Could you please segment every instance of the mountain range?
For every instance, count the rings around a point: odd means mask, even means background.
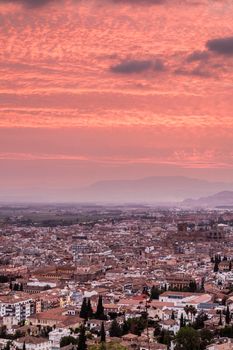
[[[9,190],[2,188],[0,191],[0,202],[54,202],[90,203],[117,204],[127,204],[131,203],[144,204],[175,204],[179,203],[183,206],[207,205],[211,202],[221,205],[228,205],[231,201],[231,197],[233,189],[233,183],[216,182],[180,176],[153,176],[134,180],[112,180],[100,181],[84,188],[55,188],[51,187],[49,188],[13,189]],[[214,197],[208,197],[215,195]]]
[[[182,205],[189,207],[212,207],[210,208],[217,207],[229,207],[233,208],[233,191],[222,191],[210,196],[204,197],[202,197],[198,199],[187,199],[182,202]]]
[[[198,199],[201,197],[209,196],[222,191],[233,191],[233,183],[231,184],[217,182],[213,182],[180,176],[155,176],[153,177],[149,177],[136,180],[123,180],[103,181],[97,182],[87,187],[82,189],[77,192],[77,199],[80,201],[87,201],[121,203],[145,203],[176,202],[182,201],[187,198]]]

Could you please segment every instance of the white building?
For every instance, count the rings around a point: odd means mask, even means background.
[[[56,350],[60,349],[60,342],[63,337],[65,337],[70,336],[71,332],[70,329],[55,329],[49,333],[49,337],[50,349],[52,350]]]
[[[48,339],[44,338],[39,338],[30,336],[26,336],[18,339],[14,341],[14,346],[17,348],[22,350],[25,343],[25,346],[26,350],[50,350],[50,343]]]
[[[25,320],[31,315],[34,313],[34,302],[30,299],[18,299],[15,297],[7,297],[3,296],[0,300],[0,317],[11,316],[16,318],[18,322]]]

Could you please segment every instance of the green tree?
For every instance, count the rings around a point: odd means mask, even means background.
[[[193,324],[193,328],[197,329],[201,329],[204,328],[204,323],[207,319],[208,321],[208,317],[203,311],[199,313],[196,318],[194,323]]]
[[[97,309],[95,315],[96,319],[102,320],[105,319],[104,310],[102,298],[102,296],[99,296],[97,307]]]
[[[200,337],[198,333],[194,328],[190,327],[182,327],[177,334],[175,339],[176,343],[176,350],[199,350],[200,348]]]
[[[128,322],[125,320],[122,326],[122,335],[128,334],[130,329]]]
[[[129,325],[130,331],[132,333],[140,336],[143,330],[146,328],[147,324],[147,318],[143,317],[138,317],[140,318],[131,318],[127,321]]]
[[[232,325],[230,326],[228,325],[224,327],[225,328],[220,329],[220,336],[223,337],[233,338],[233,327]]]
[[[86,334],[85,327],[83,324],[80,328],[80,333],[78,341],[78,350],[85,350],[87,349],[86,340]]]
[[[104,322],[102,322],[100,332],[100,340],[101,342],[105,342],[106,340],[106,335],[105,331]]]
[[[159,297],[160,293],[158,288],[153,285],[151,289],[150,298],[153,299],[159,299]]]
[[[122,330],[116,319],[114,319],[111,324],[109,331],[110,338],[111,337],[121,337],[122,335]]]
[[[197,289],[197,285],[195,280],[191,281],[190,280],[189,287],[189,291],[191,292],[195,292]]]
[[[160,336],[158,338],[158,342],[162,344],[164,344],[170,346],[170,345],[172,338],[171,334],[170,332],[166,330],[162,330]]]
[[[156,337],[160,335],[161,333],[161,327],[159,323],[160,322],[155,322],[154,327],[154,336]]]
[[[80,312],[80,317],[86,319],[88,318],[88,307],[87,302],[85,297],[82,302],[82,304]]]
[[[184,327],[184,318],[183,313],[181,313],[180,322],[180,328]]]
[[[219,324],[220,326],[223,325],[222,320],[222,312],[220,311]]]
[[[229,306],[227,306],[225,318],[226,324],[229,324],[231,320],[231,315],[229,310]]]
[[[90,298],[88,299],[87,308],[88,318],[92,318],[93,316],[93,311]]]
[[[60,343],[60,347],[63,347],[71,344],[76,345],[77,343],[77,339],[71,336],[64,336],[66,337],[62,337]]]
[[[127,348],[118,343],[114,342],[108,342],[110,343],[103,344],[103,343],[96,345],[94,345],[90,346],[90,350],[127,350]]]
[[[200,349],[202,350],[206,349],[207,346],[210,345],[214,336],[214,335],[210,330],[203,328],[205,329],[201,329],[200,334],[199,332],[201,340],[200,345]]]
[[[219,270],[219,264],[217,260],[214,265],[214,272],[218,272]]]

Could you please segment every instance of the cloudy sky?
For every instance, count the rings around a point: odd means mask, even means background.
[[[109,179],[131,179],[155,175],[182,175],[215,180],[232,181],[233,172],[233,0],[8,0],[0,0],[0,187],[4,193],[19,189],[25,192],[36,189],[81,187],[98,180]]]

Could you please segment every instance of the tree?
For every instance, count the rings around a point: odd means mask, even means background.
[[[194,318],[197,312],[196,308],[194,306],[190,305],[189,307],[189,311],[191,315],[191,320],[193,323],[193,318]]]
[[[159,292],[158,288],[153,285],[151,289],[150,298],[153,299],[159,299],[160,292]]]
[[[205,289],[205,278],[203,277],[201,281],[201,291],[203,291],[204,293]]]
[[[229,271],[233,270],[232,269],[232,262],[230,260],[229,265]]]
[[[85,327],[83,324],[80,328],[80,333],[78,341],[78,350],[85,350],[87,349],[86,340],[86,334]]]
[[[175,320],[175,315],[173,310],[172,309],[171,319],[174,320]]]
[[[88,310],[86,298],[84,298],[82,302],[82,304],[80,312],[80,317],[82,318],[87,319],[88,315]]]
[[[105,330],[104,323],[103,321],[101,325],[100,336],[100,340],[101,342],[105,342],[106,340],[106,335]]]
[[[189,287],[189,291],[191,292],[195,292],[197,289],[197,285],[195,280],[191,281],[190,280]]]
[[[18,283],[14,283],[13,288],[14,291],[18,291],[19,289],[19,287]]]
[[[104,309],[103,305],[102,296],[99,296],[97,307],[97,309],[95,315],[96,319],[103,320],[105,317],[104,313]]]
[[[60,347],[63,347],[71,344],[76,345],[77,343],[77,342],[76,338],[75,338],[71,336],[64,336],[66,337],[62,337],[60,343]]]
[[[128,334],[130,329],[128,322],[125,320],[122,326],[122,335]]]
[[[229,324],[231,320],[231,315],[230,314],[229,307],[228,305],[226,311],[225,320],[226,324]]]
[[[87,308],[88,318],[92,318],[93,316],[93,311],[90,298],[88,299]]]
[[[171,333],[167,330],[162,330],[160,336],[158,338],[158,342],[162,344],[164,344],[170,346],[171,340],[172,340]]]
[[[219,270],[219,265],[218,267],[219,263],[216,261],[214,265],[214,272],[218,272]]]
[[[184,327],[184,320],[183,313],[181,313],[180,322],[180,328]]]
[[[121,337],[122,335],[122,330],[116,319],[114,319],[111,324],[109,331],[110,338],[111,337]]]
[[[26,350],[26,346],[25,341],[24,341],[22,350]]]
[[[3,325],[3,326],[0,327],[0,338],[6,338],[7,332],[7,327]]]
[[[208,321],[208,317],[202,310],[197,316],[195,320],[195,321],[192,326],[194,326],[192,327],[196,329],[200,329],[204,328],[204,323],[207,319]]]
[[[221,337],[224,337],[233,338],[233,326],[230,326],[228,325],[223,328],[219,330],[221,331],[219,332]]]
[[[219,325],[221,325],[219,326],[223,325],[222,320],[222,312],[220,311]]]
[[[160,322],[155,322],[154,327],[154,336],[156,337],[160,335],[161,333],[161,327],[159,323]]]
[[[5,350],[10,350],[11,348],[12,342],[10,341],[8,341],[4,349]]]
[[[123,346],[118,343],[112,342],[106,344],[100,343],[102,344],[94,345],[90,346],[90,350],[127,350],[127,348]]]
[[[200,348],[204,350],[211,342],[214,336],[214,335],[210,330],[206,329],[202,329],[200,332],[201,343],[200,344]]]
[[[175,339],[176,343],[176,350],[199,350],[200,348],[200,337],[198,333],[194,328],[190,327],[182,327],[177,334]]]

